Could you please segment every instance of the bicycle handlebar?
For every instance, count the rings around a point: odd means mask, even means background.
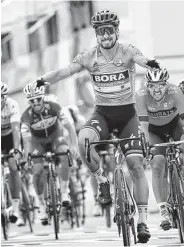
[[[73,162],[72,159],[71,155],[70,150],[65,151],[67,152],[60,152],[56,153],[52,152],[47,152],[43,154],[39,154],[37,155],[29,153],[28,156],[28,161],[32,160],[30,159],[43,158],[48,161],[52,160],[55,157],[62,156],[66,155],[68,157],[69,167],[71,167]]]
[[[139,137],[135,137],[125,138],[121,139],[117,138],[110,140],[104,140],[92,142],[91,141],[90,143],[88,138],[85,139],[85,156],[88,162],[91,162],[90,150],[90,146],[92,145],[105,144],[114,144],[112,145],[117,146],[123,142],[137,140],[142,141],[141,136]]]

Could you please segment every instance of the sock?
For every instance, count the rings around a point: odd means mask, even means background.
[[[147,219],[148,209],[148,205],[137,205],[138,211],[139,213],[138,224],[141,223],[146,223]]]
[[[102,175],[102,171],[101,168],[98,168],[96,172],[93,173],[95,178],[96,178],[96,179],[98,183],[98,184],[107,182],[107,178],[106,177]]]
[[[16,214],[18,215],[19,211],[19,203],[20,199],[18,198],[14,198],[13,197],[12,202],[13,209],[15,213]]]
[[[167,209],[167,202],[161,202],[157,204],[159,208],[160,214],[161,216],[166,213]]]

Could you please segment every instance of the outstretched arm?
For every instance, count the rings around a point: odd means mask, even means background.
[[[139,49],[132,45],[130,45],[129,44],[128,49],[131,55],[134,62],[138,64],[142,67],[149,69],[160,69],[160,66],[158,62],[154,59],[150,59],[146,58],[143,54]]]
[[[81,71],[83,67],[81,64],[77,63],[71,63],[68,67],[58,70],[48,72],[45,74],[41,76],[41,78],[48,82],[53,83],[57,82],[58,81],[62,80],[69,77],[70,76],[76,73]]]

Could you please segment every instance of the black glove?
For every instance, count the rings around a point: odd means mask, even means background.
[[[41,78],[37,80],[36,81],[38,87],[39,87],[51,84],[42,78]]]
[[[151,67],[151,68],[160,69],[161,69],[159,63],[154,59],[152,60],[148,60],[147,65]]]

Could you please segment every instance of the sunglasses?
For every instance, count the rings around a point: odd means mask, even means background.
[[[146,85],[150,88],[160,87],[164,87],[168,84],[165,82],[160,82],[158,83],[148,83],[148,85]]]
[[[40,103],[42,101],[43,97],[38,97],[36,98],[28,99],[29,103],[34,104]]]
[[[104,36],[106,32],[108,35],[111,35],[115,33],[116,31],[115,27],[100,27],[96,29],[96,34],[100,36]]]

